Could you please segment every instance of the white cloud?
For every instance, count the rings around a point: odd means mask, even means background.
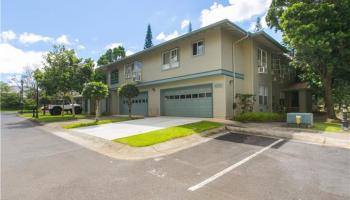
[[[109,49],[118,48],[119,46],[123,46],[123,44],[121,43],[112,43],[107,45],[106,44],[105,49]]]
[[[16,39],[16,34],[11,30],[6,31],[0,32],[0,42],[7,42],[7,41]]]
[[[77,45],[77,48],[80,50],[84,50],[86,47],[85,46],[80,44],[81,45]]]
[[[136,52],[130,51],[132,50],[127,50],[126,52],[126,56],[129,56],[135,53]]]
[[[188,19],[186,19],[182,21],[181,24],[181,28],[182,30],[188,26],[190,22]]]
[[[157,40],[162,41],[166,41],[170,40],[179,36],[178,30],[177,32],[176,29],[174,32],[168,35],[164,34],[164,32],[159,33],[156,38]]]
[[[216,22],[224,19],[228,19],[234,22],[239,22],[250,19],[254,16],[264,14],[270,5],[272,0],[256,0],[252,1],[246,0],[229,0],[229,5],[225,6],[216,2],[214,2],[212,6],[208,9],[202,10],[200,18],[202,27]]]
[[[9,44],[3,43],[4,44],[0,44],[0,73],[21,73],[25,67],[30,66],[41,65],[43,60],[43,56],[47,53],[46,52],[36,51],[25,51],[21,49],[19,49]]]
[[[23,43],[24,44],[30,44],[38,42],[51,42],[53,39],[51,37],[39,35],[31,33],[23,32],[25,33],[22,33],[19,37],[19,42]]]
[[[70,42],[67,35],[63,35],[59,36],[56,40],[56,43],[64,45],[70,45],[73,43],[71,42]]]

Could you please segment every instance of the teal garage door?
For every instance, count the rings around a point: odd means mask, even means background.
[[[161,91],[161,103],[162,115],[169,116],[199,117],[210,118],[213,116],[213,100],[212,85],[202,85],[200,86],[187,87],[181,88],[167,89]]]
[[[133,115],[140,115],[147,116],[148,114],[148,93],[146,92],[142,92],[144,93],[141,93],[136,97],[132,99],[132,105],[131,110]],[[120,113],[123,115],[127,115],[128,113],[128,107],[127,98],[123,98],[123,96],[120,101]]]

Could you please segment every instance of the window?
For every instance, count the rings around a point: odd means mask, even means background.
[[[126,64],[125,67],[125,78],[128,79],[132,78],[132,74],[134,66],[134,63],[128,63],[130,64]]]
[[[259,48],[258,49],[258,73],[267,73],[267,52]]]
[[[113,70],[112,72],[111,70],[110,77],[110,84],[117,84],[119,81],[119,71],[117,70]]]
[[[141,81],[142,74],[142,70],[143,66],[142,62],[136,61],[125,65],[125,79],[133,79],[133,81]]]
[[[201,98],[205,97],[205,93],[199,93],[198,97],[199,95],[199,98]]]
[[[204,43],[203,41],[200,41],[196,42],[192,44],[193,56],[203,55],[204,53]]]
[[[259,89],[259,104],[262,105],[268,105],[268,87],[260,86]]]
[[[162,69],[165,70],[173,68],[179,67],[179,64],[178,49],[176,48],[169,51],[163,53],[162,56],[162,61],[163,59],[162,65]]]

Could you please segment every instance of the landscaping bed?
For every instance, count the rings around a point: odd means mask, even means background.
[[[34,118],[32,117],[32,113],[22,113],[24,114],[19,114],[20,117],[22,117],[38,122],[46,123],[49,122],[55,122],[64,121],[80,119],[87,118],[90,116],[86,115],[75,115],[75,117],[74,117],[71,115],[51,115],[47,113],[48,114],[44,115],[41,113],[39,113],[38,118]]]
[[[106,119],[102,119],[96,122],[97,121],[87,122],[81,122],[68,124],[61,126],[66,129],[71,129],[75,128],[91,126],[105,124],[119,122],[130,120],[137,119],[139,118],[133,118],[131,119],[127,117],[116,117],[114,118]]]
[[[224,125],[220,123],[205,121],[202,121],[194,123],[188,124],[162,129],[141,134],[114,140],[112,141],[130,145],[128,146],[139,147],[148,146],[160,143],[177,138],[187,136],[194,134],[203,132],[212,129],[223,127]]]
[[[286,119],[286,114],[284,113],[263,112],[262,112],[248,112],[240,114],[239,115],[234,117],[235,122],[236,121],[245,122],[284,122]]]

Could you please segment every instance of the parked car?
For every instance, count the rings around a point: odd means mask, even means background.
[[[55,100],[57,101],[53,101],[53,103],[48,105],[47,109],[48,109],[50,114],[53,115],[57,115],[61,114],[62,110],[72,113],[72,109],[74,105],[75,113],[76,114],[81,114],[82,112],[82,108],[80,104],[71,104],[67,101],[61,100]]]

